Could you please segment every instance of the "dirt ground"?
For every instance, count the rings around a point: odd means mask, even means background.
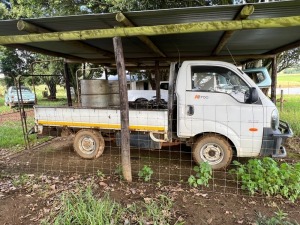
[[[172,225],[181,220],[187,224],[255,224],[258,212],[269,217],[279,210],[288,213],[288,218],[300,224],[300,201],[293,203],[280,197],[265,197],[258,194],[253,197],[241,190],[240,185],[228,171],[221,171],[215,172],[208,188],[192,188],[187,185],[187,180],[192,171],[194,165],[191,158],[190,148],[183,146],[168,148],[159,151],[132,149],[131,155],[133,179],[132,183],[124,182],[120,177],[119,165],[121,164],[120,153],[120,148],[111,142],[106,142],[106,148],[104,153],[100,158],[93,160],[83,160],[75,154],[72,145],[72,137],[67,138],[56,138],[30,151],[25,151],[12,156],[6,157],[5,150],[2,150],[0,162],[0,218],[1,224],[40,224],[42,219],[46,217],[51,212],[60,212],[57,203],[62,193],[84,187],[92,183],[94,193],[100,196],[109,193],[111,197],[125,206],[134,202],[157,198],[160,194],[164,194],[173,200],[174,204],[172,216]],[[140,181],[137,176],[138,172],[144,165],[149,165],[154,172],[151,182],[147,183]],[[298,139],[288,144],[294,147],[293,154],[300,154],[296,151]],[[104,180],[96,175],[100,172],[105,174]]]
[[[20,112],[16,109],[12,109],[10,113],[0,114],[0,124],[6,121],[20,121],[21,119]],[[33,117],[34,113],[33,109],[25,109],[25,113],[27,114],[24,114],[28,117]]]

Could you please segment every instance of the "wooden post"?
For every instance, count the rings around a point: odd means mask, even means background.
[[[65,75],[66,89],[67,96],[68,106],[72,106],[72,101],[70,87],[70,75],[68,67],[68,64],[66,63],[64,63],[64,71]]]
[[[168,141],[171,142],[173,137],[173,133],[172,135],[173,129],[173,112],[174,100],[174,96],[175,82],[177,74],[176,68],[176,64],[175,62],[171,62],[170,67],[169,83],[168,96]]]
[[[281,90],[280,104],[280,112],[282,112],[283,108],[283,99],[284,101],[283,94],[283,90]]]
[[[160,87],[160,81],[159,66],[159,61],[155,61],[155,70],[156,86],[156,101],[158,105],[159,103],[161,98]]]
[[[276,104],[276,94],[277,78],[277,69],[276,56],[274,56],[272,60],[272,73],[271,77],[272,81],[271,86],[271,99],[274,104]]]
[[[105,67],[104,70],[105,80],[108,80],[108,71]]]
[[[127,83],[125,67],[123,51],[121,37],[113,37],[113,41],[115,56],[117,70],[119,78],[120,98],[120,102],[121,124],[121,149],[122,167],[123,175],[126,181],[131,182],[132,180],[131,166],[130,155],[130,144],[129,121],[129,111],[128,102]]]

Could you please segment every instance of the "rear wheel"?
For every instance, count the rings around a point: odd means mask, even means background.
[[[104,150],[105,144],[105,142],[102,136],[98,131],[94,130],[92,130],[82,129],[76,133],[73,145],[75,150],[79,156],[85,159],[92,159],[97,158],[101,156]]]
[[[213,169],[217,170],[226,168],[230,163],[231,162],[233,153],[232,148],[228,141],[223,137],[219,135],[213,134],[208,134],[210,135],[205,135],[197,139],[195,143],[192,148],[192,152],[194,161],[199,164],[203,162],[206,162],[211,165],[212,169]]]

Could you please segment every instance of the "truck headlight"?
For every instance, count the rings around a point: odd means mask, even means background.
[[[271,118],[271,127],[273,130],[277,130],[279,126],[279,117],[277,109],[275,109],[272,111]]]

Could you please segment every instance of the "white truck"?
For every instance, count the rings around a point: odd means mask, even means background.
[[[262,156],[285,157],[287,152],[282,145],[287,138],[293,135],[292,131],[286,122],[280,121],[276,106],[270,101],[247,75],[235,66],[229,63],[214,61],[184,61],[179,69],[175,69],[175,64],[171,63],[168,96],[169,96],[167,109],[129,109],[129,128],[131,132],[131,144],[141,148],[161,148],[162,145],[174,142],[179,143],[184,143],[191,146],[193,158],[196,163],[207,162],[215,169],[222,169],[229,165],[234,155],[238,157],[251,157]],[[52,131],[56,134],[75,133],[74,149],[81,157],[89,159],[97,158],[103,153],[105,145],[104,137],[120,138],[120,110],[115,108],[52,107],[34,106],[36,130],[39,134],[47,134]],[[134,141],[138,136],[140,141]]]

